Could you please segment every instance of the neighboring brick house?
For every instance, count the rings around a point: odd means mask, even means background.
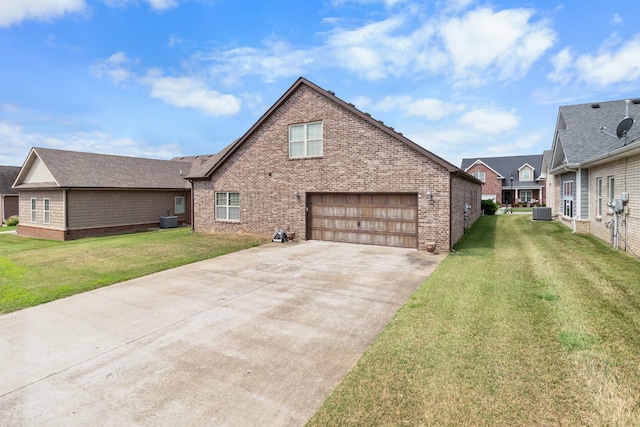
[[[552,211],[558,219],[578,232],[592,234],[610,243],[615,247],[640,254],[640,129],[633,126],[633,117],[640,115],[640,99],[633,99],[564,106],[560,107],[553,142],[549,173],[554,178],[552,190],[553,194]],[[627,133],[618,136],[617,131],[626,129],[625,125],[631,127]]]
[[[427,249],[433,241],[440,251],[449,251],[480,214],[481,183],[455,166],[411,141],[401,134],[305,79],[300,77],[283,95],[242,137],[200,167],[194,168],[187,178],[192,181],[194,202],[194,229],[198,232],[243,232],[272,235],[276,229],[283,229],[301,239],[314,239]]]
[[[15,182],[14,189],[19,191],[20,207],[18,234],[22,236],[65,240],[135,231],[159,226],[161,216],[176,215],[179,222],[191,223],[190,185],[184,178],[196,158],[170,161],[88,153],[40,148],[32,148]]]
[[[18,191],[12,188],[12,186],[20,170],[20,167],[8,166],[0,166],[0,225],[10,217],[13,216],[18,215],[19,211],[18,204],[19,198]]]
[[[503,205],[514,205],[520,203],[524,205],[546,205],[546,194],[545,181],[547,177],[542,155],[524,155],[518,156],[472,158],[463,159],[461,168],[484,183],[482,190],[482,199],[492,199]]]

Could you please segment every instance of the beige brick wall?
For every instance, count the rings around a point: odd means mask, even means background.
[[[361,118],[305,86],[301,86],[281,107],[258,128],[215,174],[212,181],[194,181],[195,230],[203,232],[244,232],[271,235],[276,228],[285,228],[306,239],[306,194],[316,192],[336,192],[411,193],[418,194],[419,226],[419,247],[424,248],[427,241],[435,241],[441,250],[449,250],[450,175],[447,170]],[[288,125],[315,121],[323,121],[323,154],[322,158],[290,160],[288,156]],[[215,222],[215,191],[240,192],[241,218],[239,223]],[[426,196],[428,190],[434,195],[429,201]],[[475,184],[479,198],[480,186]]]
[[[62,190],[40,190],[38,191],[21,191],[19,197],[19,215],[20,223],[27,227],[39,227],[54,230],[64,230],[64,194]],[[50,224],[44,224],[44,198],[50,199]],[[36,222],[31,222],[31,199],[36,197]]]
[[[479,190],[479,186],[455,175],[451,181],[452,191],[451,222],[451,230],[452,242],[455,244],[463,235],[470,226],[478,219],[481,214],[481,194]],[[465,213],[464,208],[466,203],[470,209]]]
[[[590,203],[591,233],[608,243],[613,244],[613,231],[614,213],[605,205],[608,203],[609,185],[608,177],[614,176],[614,193],[616,198],[620,198],[620,193],[624,191],[629,192],[629,202],[627,203],[629,215],[619,215],[619,249],[626,250],[625,241],[633,252],[640,255],[640,154],[631,157],[592,167],[590,172],[589,179],[590,192],[589,197]],[[597,178],[602,178],[603,206],[601,217],[597,217],[597,197],[596,182]],[[609,222],[609,228],[606,227]]]

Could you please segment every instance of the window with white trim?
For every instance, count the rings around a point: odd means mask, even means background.
[[[611,177],[608,177],[609,189],[608,187],[609,203],[610,205],[615,197],[615,180],[613,176],[609,176]]]
[[[229,221],[240,221],[240,195],[236,192],[218,192],[215,197],[216,203],[216,207],[215,211],[216,215],[216,220]]]
[[[597,202],[596,208],[597,212],[596,211],[596,216],[602,216],[602,178],[597,178],[596,181]]]
[[[486,177],[486,173],[484,172],[476,171],[472,173],[472,177],[473,176],[483,182],[485,182]]]
[[[46,224],[50,224],[50,199],[46,198],[44,199],[43,200],[43,207],[44,223]]]
[[[307,123],[289,126],[289,158],[319,157],[323,155],[323,127],[322,122],[315,122],[313,123]]]
[[[563,192],[562,203],[565,205],[561,207],[563,211],[564,216],[573,217],[573,201],[574,203],[573,196],[573,181],[565,181],[563,184]]]
[[[520,181],[532,181],[532,171],[530,168],[526,167],[521,170],[520,177]]]
[[[35,198],[31,198],[31,222],[34,223],[36,222],[37,218],[37,199]]]
[[[523,202],[531,202],[533,198],[532,196],[533,192],[532,190],[521,190],[519,194],[520,196],[520,200]]]
[[[178,196],[180,197],[175,197],[175,201],[174,212],[176,215],[179,214],[184,214],[185,212],[185,198],[182,196]]]

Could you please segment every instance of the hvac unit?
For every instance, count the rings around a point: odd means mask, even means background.
[[[552,218],[551,212],[551,208],[549,207],[534,207],[533,210],[533,220],[550,221]]]
[[[160,228],[166,229],[169,228],[176,228],[178,224],[178,217],[176,216],[163,216],[165,217],[160,217]]]

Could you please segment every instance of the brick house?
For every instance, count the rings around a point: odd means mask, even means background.
[[[196,159],[192,158],[170,161],[88,153],[40,148],[32,148],[12,187],[19,192],[19,217],[18,234],[23,236],[61,240],[66,240],[141,230],[159,226],[160,218],[167,215],[176,216],[179,222],[191,223],[190,185],[183,179]]]
[[[18,191],[12,188],[12,186],[20,170],[20,167],[8,166],[0,166],[0,225],[10,217],[19,214],[18,203]]]
[[[439,251],[449,251],[480,214],[481,183],[460,169],[411,141],[393,129],[305,79],[300,77],[282,96],[243,136],[217,155],[198,167],[193,168],[187,178],[192,182],[194,210],[194,228],[196,232],[243,232],[272,235],[276,229],[283,229],[301,239],[314,239],[427,249],[434,242]]]
[[[543,160],[544,155],[524,155],[522,156],[488,157],[478,158],[467,158],[462,161],[461,168],[484,183],[482,187],[482,200],[491,199],[503,205],[514,205],[520,203],[524,205],[546,205],[546,192],[545,183],[547,175]]]
[[[563,106],[559,108],[557,123],[555,129],[549,173],[554,178],[548,193],[554,195],[550,205],[556,218],[577,232],[591,234],[608,242],[618,249],[627,250],[640,254],[640,129],[634,126],[632,117],[640,116],[640,99],[633,99]],[[632,127],[618,136],[618,131],[626,129],[624,125]]]

